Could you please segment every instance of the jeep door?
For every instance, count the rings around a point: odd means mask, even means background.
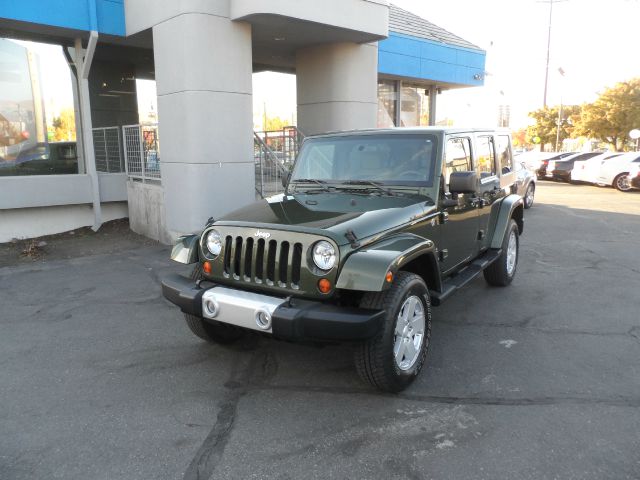
[[[506,189],[510,189],[515,180],[515,174],[513,170],[511,149],[508,135],[499,135],[479,133],[475,138],[475,169],[479,179],[479,188],[478,195],[481,200],[478,204],[478,225],[477,238],[480,242],[480,249],[488,247],[492,224],[497,218],[501,200],[506,196]]]
[[[454,172],[473,171],[471,150],[472,140],[471,135],[453,135],[445,137],[445,148],[439,201],[441,209],[439,256],[441,271],[446,274],[476,255],[478,248],[477,234],[478,230],[478,212],[476,195],[468,193],[453,195],[449,191],[449,176]]]

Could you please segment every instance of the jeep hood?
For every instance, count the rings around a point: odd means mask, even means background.
[[[311,193],[313,194],[278,195],[256,202],[226,215],[214,224],[253,227],[263,229],[272,229],[329,235],[339,246],[349,243],[344,235],[351,229],[358,239],[364,239],[371,236],[403,225],[426,215],[435,210],[435,206],[428,197],[416,195],[396,196],[385,196],[339,193]]]

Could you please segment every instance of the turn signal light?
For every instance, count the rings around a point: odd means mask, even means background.
[[[325,294],[330,292],[331,288],[331,282],[327,279],[323,278],[318,281],[318,288],[321,293]]]
[[[393,272],[391,271],[389,271],[386,273],[385,280],[387,283],[392,283],[393,279]]]
[[[203,264],[203,271],[207,274],[211,274],[212,270],[212,266],[210,262],[209,261],[205,261]]]

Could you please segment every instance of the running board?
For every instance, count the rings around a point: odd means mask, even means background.
[[[484,270],[498,259],[502,253],[502,249],[493,249],[486,252],[458,273],[444,281],[442,287],[442,292],[432,291],[430,293],[432,305],[437,306],[443,303],[449,297],[458,290],[462,288],[481,274]]]

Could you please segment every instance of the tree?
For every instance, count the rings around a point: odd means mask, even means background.
[[[563,140],[572,136],[574,128],[574,124],[579,118],[581,107],[576,105],[567,105],[560,107],[561,106],[546,107],[529,113],[529,116],[534,119],[536,123],[527,128],[527,137],[530,139],[538,136],[542,145],[552,144],[554,148],[558,137],[558,122],[560,112],[560,127],[559,141],[561,144]],[[562,107],[562,112],[559,111]]]
[[[621,82],[603,92],[595,102],[584,105],[581,115],[576,125],[576,133],[606,142],[612,145],[616,151],[623,151],[629,140],[628,133],[635,128],[640,128],[640,77],[625,82]]]
[[[527,132],[525,128],[521,128],[521,129],[513,131],[512,133],[513,145],[516,147],[522,148],[526,147],[530,145],[530,141],[527,137]]]
[[[277,116],[275,117],[267,117],[266,122],[266,131],[273,131],[282,130],[285,126],[289,126],[291,124],[288,121]]]
[[[76,137],[75,120],[75,115],[73,109],[62,109],[59,116],[54,118],[52,123],[54,130],[52,141],[75,141]]]

